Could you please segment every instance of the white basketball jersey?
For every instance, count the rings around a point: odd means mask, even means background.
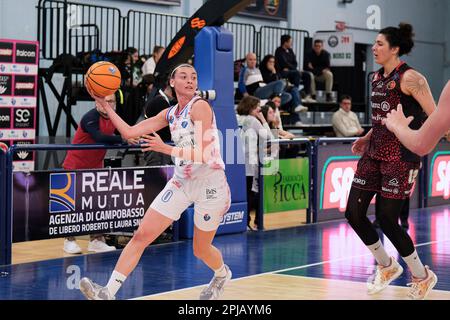
[[[212,142],[207,149],[211,153],[207,163],[201,163],[192,161],[188,161],[180,158],[175,158],[175,174],[178,178],[189,179],[205,176],[215,170],[219,169],[224,170],[225,166],[220,153],[220,143],[217,129],[215,116],[213,111],[213,120],[211,128],[212,130],[211,134]],[[195,147],[196,143],[194,133],[194,124],[191,119],[191,112],[192,106],[197,100],[202,99],[198,96],[194,96],[184,108],[178,112],[178,104],[168,110],[166,117],[170,128],[172,140],[178,148]],[[200,126],[197,130],[201,130]]]

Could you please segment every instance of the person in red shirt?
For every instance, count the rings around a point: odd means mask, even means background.
[[[120,144],[124,142],[121,136],[113,134],[116,129],[103,107],[96,103],[96,107],[85,114],[82,118],[73,139],[72,144],[94,144],[98,143],[109,144]],[[66,170],[89,169],[98,169],[104,167],[104,160],[107,150],[105,149],[99,149],[97,150],[69,150],[63,163],[62,167]],[[92,234],[88,246],[88,251],[95,252],[105,252],[115,250],[115,247],[107,245],[103,234]],[[74,237],[69,237],[65,239],[63,248],[66,253],[75,254],[79,254],[83,251],[77,243]],[[116,107],[116,94],[105,97],[107,103],[115,109]],[[132,144],[138,144],[134,138],[127,141]]]

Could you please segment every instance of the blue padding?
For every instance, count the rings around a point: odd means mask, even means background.
[[[222,32],[219,33],[217,37],[217,50],[222,51],[228,51],[228,52],[233,50],[233,34],[224,28],[221,28]],[[226,30],[226,32],[224,31],[222,30]]]
[[[245,232],[247,228],[247,202],[241,202],[239,203],[233,203],[229,209],[228,213],[225,214],[221,224],[218,229],[216,235],[236,233]],[[180,232],[179,236],[182,238],[189,239],[193,238],[194,224],[194,208],[190,207],[183,213],[179,221]]]
[[[195,55],[195,67],[198,73],[199,87],[202,90],[210,90],[212,89],[216,91],[216,99],[211,102],[215,113],[217,125],[222,135],[221,143],[222,151],[222,156],[226,164],[226,173],[228,182],[230,186],[232,203],[241,202],[246,202],[246,189],[245,166],[243,154],[243,145],[240,138],[236,137],[238,128],[236,116],[234,109],[233,60],[232,42],[233,38],[232,33],[221,27],[206,27],[196,36],[194,53]],[[226,135],[235,137],[231,139],[226,139]],[[218,49],[219,43],[223,50]]]

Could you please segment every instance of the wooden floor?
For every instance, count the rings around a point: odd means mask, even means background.
[[[299,226],[306,224],[306,210],[295,210],[291,211],[275,213],[265,214],[264,219],[264,230],[271,230],[287,228]],[[254,210],[251,213],[251,221],[254,222]]]
[[[65,253],[63,249],[64,238],[55,239],[32,241],[26,242],[14,243],[12,247],[12,264],[26,263],[66,257],[79,256],[79,254],[74,255]],[[81,237],[76,239],[79,246],[80,246],[84,254],[91,254],[94,252],[88,252],[87,249],[89,240],[88,237]]]
[[[12,264],[16,264],[32,262],[53,259],[75,256],[77,255],[68,254],[63,251],[63,246],[64,238],[54,239],[33,241],[17,243],[13,244]],[[277,213],[266,214],[264,222],[265,226],[265,230],[272,230],[293,227],[302,225],[306,223],[306,210],[295,210],[297,211],[292,211]],[[92,254],[92,252],[88,252],[87,249],[89,239],[88,235],[83,237],[77,237],[77,242],[80,246],[82,248],[83,254]],[[252,214],[252,221],[254,221],[254,211]]]
[[[225,290],[221,300],[401,300],[406,299],[409,288],[397,286],[390,286],[380,293],[373,295],[366,295],[366,283],[341,280],[336,280],[295,276],[280,274],[266,274],[255,276],[232,280]],[[197,299],[204,286],[191,288],[138,298],[140,300],[190,300]],[[450,291],[433,290],[426,299],[429,300],[450,300]]]

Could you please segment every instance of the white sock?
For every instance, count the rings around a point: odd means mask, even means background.
[[[219,269],[215,270],[215,276],[218,277],[225,277],[227,274],[226,267],[225,269],[225,264],[223,264]]]
[[[127,277],[124,275],[114,270],[112,274],[111,275],[110,279],[107,284],[106,287],[112,296],[115,296],[117,292],[120,288]]]
[[[375,244],[367,246],[368,248],[371,252],[379,265],[385,266],[385,267],[390,265],[391,264],[391,260],[389,256],[386,252],[380,240],[378,240]]]
[[[425,279],[427,275],[425,268],[417,254],[416,250],[414,250],[414,252],[410,255],[406,257],[402,257],[410,269],[412,274],[415,278]]]

